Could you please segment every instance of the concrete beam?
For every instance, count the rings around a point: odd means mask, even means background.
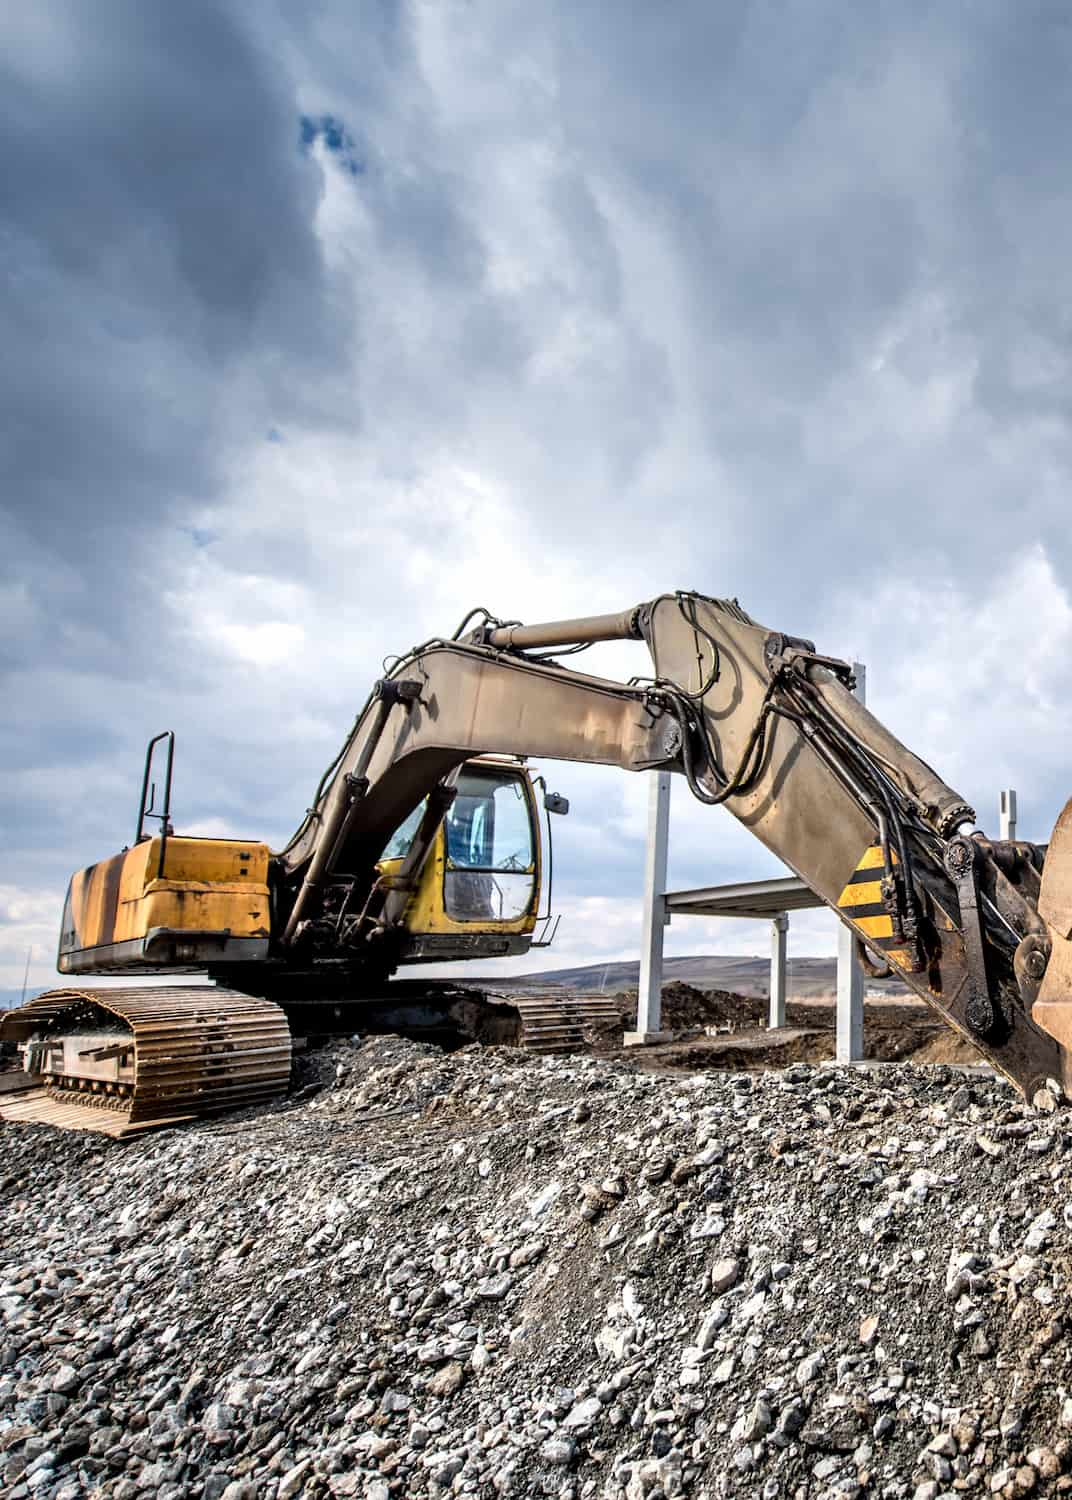
[[[1010,788],[1001,791],[999,814],[1001,840],[1015,840],[1017,836],[1017,794],[1015,790]]]
[[[665,899],[670,915],[687,914],[772,919],[784,911],[822,908],[824,904],[799,877],[791,875],[756,881],[741,882],[667,893]]]

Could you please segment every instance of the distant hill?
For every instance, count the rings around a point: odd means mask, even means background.
[[[664,959],[663,982],[680,981],[702,989],[721,989],[748,996],[765,997],[769,994],[770,960],[755,956],[699,955]],[[637,990],[639,982],[639,962],[629,961],[553,970],[505,980],[495,979],[494,985],[536,987],[554,985],[584,992],[611,992]],[[787,984],[790,997],[803,998],[831,997],[836,991],[836,958],[832,957],[795,957],[788,960]],[[895,980],[873,986],[873,993],[887,995],[907,993],[906,987]]]
[[[755,998],[769,995],[769,960],[760,956],[696,955],[664,959],[664,982],[680,981],[702,989],[719,989]],[[635,960],[559,969],[487,981],[496,988],[524,988],[561,987],[580,992],[615,993],[639,988],[639,963]],[[787,977],[789,995],[798,999],[831,997],[836,991],[836,959],[832,957],[790,957]],[[907,987],[894,980],[868,985],[868,993],[893,996],[908,993]],[[0,1011],[20,1005],[21,989],[0,989]],[[27,1000],[44,991],[45,985],[27,989]],[[464,966],[459,966],[458,979],[464,979]]]

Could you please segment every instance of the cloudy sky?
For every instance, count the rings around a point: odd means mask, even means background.
[[[5,712],[0,720],[0,990],[18,986],[32,944],[31,982],[48,983],[67,874],[131,838],[144,740],[164,726],[178,732],[178,828],[286,840],[386,655],[455,625],[472,604],[524,619],[616,609],[677,586],[736,596],[757,619],[868,663],[870,706],[994,821],[997,788],[1018,787],[1023,835],[1044,839],[1068,791],[1072,685],[1070,478],[1072,20],[1063,2],[854,4],[851,0],[698,3],[297,0],[40,0],[6,10],[0,54],[4,349],[0,378],[0,611]],[[647,788],[643,777],[548,767],[574,812],[556,823],[562,937],[546,963],[592,962],[635,952]],[[679,887],[772,873],[769,855],[679,787],[674,806],[671,882]],[[697,921],[671,930],[670,951],[761,951],[765,932]],[[643,672],[641,647],[589,657],[606,672]],[[797,952],[830,947],[826,916],[797,924]]]

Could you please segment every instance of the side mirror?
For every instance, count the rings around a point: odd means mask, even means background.
[[[547,813],[564,815],[568,814],[570,805],[567,797],[549,791],[544,794],[543,804]]]

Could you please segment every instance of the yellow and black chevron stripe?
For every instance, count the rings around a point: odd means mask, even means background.
[[[904,945],[904,938],[895,936],[894,922],[882,899],[881,882],[885,872],[885,859],[881,845],[872,845],[864,853],[851,877],[838,898],[838,906],[866,937],[868,947],[880,952],[890,961],[906,969],[913,968],[912,955]],[[895,867],[899,862],[896,851],[891,850],[891,858]]]

